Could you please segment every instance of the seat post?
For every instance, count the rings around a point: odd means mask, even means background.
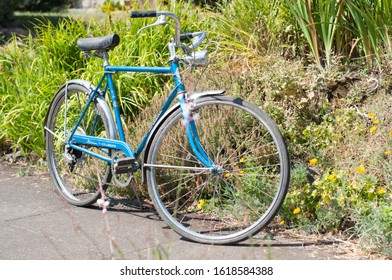
[[[107,51],[103,51],[102,53],[102,57],[104,61],[104,65],[103,66],[105,67],[110,66],[109,59]]]

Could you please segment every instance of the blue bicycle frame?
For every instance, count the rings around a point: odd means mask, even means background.
[[[105,59],[105,71],[100,81],[97,86],[91,93],[88,102],[68,139],[66,144],[73,149],[80,151],[105,161],[112,164],[112,159],[108,156],[103,156],[83,147],[88,146],[97,147],[107,152],[110,149],[120,150],[129,158],[137,159],[145,147],[151,132],[159,122],[160,118],[165,114],[176,97],[177,96],[183,116],[186,131],[190,146],[195,155],[206,168],[213,168],[213,162],[208,156],[200,144],[198,133],[192,116],[184,112],[189,112],[185,91],[185,87],[182,81],[178,62],[173,60],[170,63],[170,67],[147,67],[111,66]],[[152,73],[167,74],[173,75],[175,87],[163,105],[160,112],[147,133],[143,138],[135,152],[126,142],[124,131],[120,116],[120,111],[117,100],[117,97],[112,75],[118,72]],[[87,109],[97,96],[102,94],[100,89],[106,79],[107,81],[104,93],[109,89],[110,97],[113,108],[114,114],[119,140],[109,139],[77,134],[76,131],[85,115]]]

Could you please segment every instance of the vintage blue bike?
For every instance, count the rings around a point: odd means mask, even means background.
[[[141,172],[143,180],[147,185],[150,197],[158,214],[177,233],[190,240],[203,243],[216,244],[235,243],[251,237],[265,227],[277,213],[285,198],[288,189],[290,173],[289,155],[283,138],[277,126],[265,112],[257,106],[238,97],[225,95],[225,90],[212,90],[201,92],[188,92],[185,87],[180,67],[205,67],[208,62],[208,51],[196,49],[206,37],[206,32],[181,33],[179,18],[174,13],[165,11],[133,11],[130,18],[158,17],[156,22],[143,28],[171,24],[175,30],[174,38],[168,44],[170,59],[168,67],[116,66],[110,65],[108,53],[120,43],[120,37],[116,34],[92,38],[82,38],[77,41],[78,48],[87,56],[96,56],[102,58],[104,71],[102,77],[96,86],[85,80],[71,80],[62,85],[54,97],[48,111],[44,126],[48,167],[58,193],[70,204],[77,206],[88,206],[94,204],[101,196],[100,190],[113,186],[128,187],[135,172]],[[135,150],[127,143],[114,84],[114,74],[121,72],[171,74],[173,83],[173,88],[147,133]]]

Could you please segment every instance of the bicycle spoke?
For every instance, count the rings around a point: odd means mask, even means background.
[[[181,122],[182,116],[180,112],[167,119],[153,142],[148,165],[159,167],[162,173],[158,172],[156,168],[148,173],[147,180],[154,201],[160,201],[159,205],[165,207],[167,211],[156,208],[161,216],[170,223],[177,232],[193,240],[210,243],[224,243],[245,238],[263,228],[277,211],[282,200],[282,195],[277,200],[283,180],[282,167],[280,151],[275,140],[279,135],[271,135],[271,130],[266,125],[273,125],[268,121],[259,121],[265,116],[260,114],[259,109],[237,106],[230,97],[220,99],[209,98],[195,109],[200,116],[196,122],[196,127],[200,145],[208,156],[214,160],[214,168],[203,172],[196,172],[204,167],[200,161],[193,152],[185,136],[185,129]]]
[[[95,202],[100,196],[97,176],[101,177],[102,181],[109,183],[111,177],[110,168],[106,162],[100,161],[80,151],[72,149],[67,145],[71,132],[75,130],[76,134],[85,134],[90,129],[91,135],[97,137],[111,137],[108,134],[109,129],[106,116],[94,101],[88,107],[88,90],[79,85],[69,84],[57,93],[55,97],[54,106],[51,110],[47,125],[48,129],[53,133],[47,133],[47,145],[48,165],[56,187],[67,202],[74,205],[87,206]],[[110,156],[110,151],[97,148],[87,148],[92,151],[101,155]],[[84,116],[81,120],[78,128],[76,125],[84,111]],[[97,174],[95,165],[98,165],[99,174]],[[107,187],[107,183],[103,187]]]

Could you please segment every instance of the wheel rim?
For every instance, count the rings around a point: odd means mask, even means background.
[[[69,87],[66,100],[65,93],[58,101],[49,125],[52,133],[48,135],[49,165],[56,186],[61,194],[69,203],[77,205],[88,205],[94,203],[99,196],[99,185],[98,174],[103,182],[107,181],[110,170],[107,163],[98,160],[86,154],[70,148],[65,142],[74,127],[87,103],[87,95],[84,91]],[[108,134],[106,119],[101,116],[103,115],[94,102],[89,107],[84,118],[75,133],[107,138]],[[98,153],[108,155],[109,151],[105,151],[94,148],[89,148]]]
[[[282,151],[280,145],[267,127],[263,118],[247,107],[245,111],[238,110],[243,107],[230,101],[221,101],[218,106],[203,106],[211,103],[201,104],[195,112],[197,128],[203,147],[214,162],[216,168],[216,172],[195,170],[177,170],[173,168],[150,168],[151,194],[158,206],[157,209],[167,222],[177,231],[188,238],[202,242],[221,241],[234,242],[256,232],[268,223],[275,214],[284,198],[285,190],[282,186],[285,178],[282,168]],[[160,132],[166,136],[161,138],[155,143],[150,163],[164,165],[184,165],[198,167],[202,166],[194,155],[187,143],[181,118],[182,116],[178,115],[167,122],[171,128],[163,128]]]

